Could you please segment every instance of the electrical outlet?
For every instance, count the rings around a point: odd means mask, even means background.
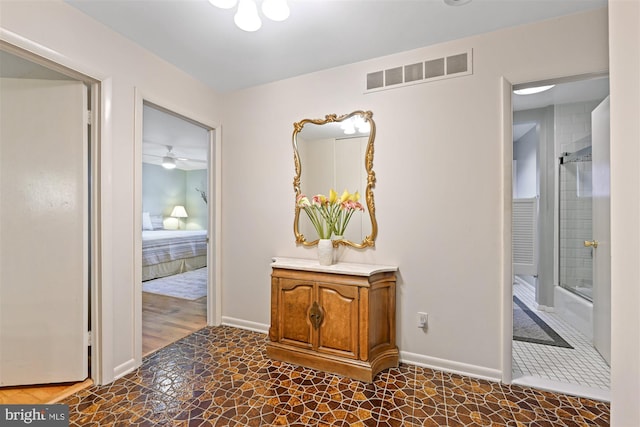
[[[428,314],[425,312],[418,312],[417,315],[417,325],[419,328],[426,329],[428,324]]]

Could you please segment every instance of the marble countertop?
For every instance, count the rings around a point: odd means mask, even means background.
[[[398,271],[398,267],[390,265],[377,265],[371,264],[349,263],[340,262],[329,266],[320,265],[318,260],[296,258],[274,257],[271,266],[275,268],[289,269],[339,274],[344,274],[362,276],[370,276],[377,273]]]

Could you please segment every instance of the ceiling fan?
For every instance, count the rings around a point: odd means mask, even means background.
[[[176,156],[176,155],[173,151],[173,146],[167,144],[167,153],[163,156],[151,154],[146,154],[146,155],[159,158],[162,158],[162,166],[166,169],[173,169],[177,167],[176,161],[185,161],[202,163],[206,163],[206,160],[181,157]]]

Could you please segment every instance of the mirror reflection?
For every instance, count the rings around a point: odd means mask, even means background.
[[[338,199],[348,194],[350,202],[359,202],[364,211],[355,210],[352,214],[343,235],[336,237],[334,232],[332,238],[336,243],[361,248],[374,245],[377,230],[373,192],[375,177],[373,170],[373,144],[375,136],[375,125],[370,111],[356,111],[342,116],[331,114],[322,119],[306,119],[294,124],[293,142],[296,173],[294,180],[294,187],[297,201],[302,194],[313,204],[313,196],[319,195],[330,196],[330,191],[334,190]],[[318,241],[319,233],[300,205],[296,204],[294,227],[296,242],[306,245],[315,245]]]

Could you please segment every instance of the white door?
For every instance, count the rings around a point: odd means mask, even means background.
[[[598,242],[598,246],[593,251],[593,283],[594,345],[605,360],[610,364],[611,330],[611,275],[610,224],[610,110],[609,96],[592,112],[592,200],[593,240]]]
[[[88,190],[86,104],[86,89],[82,82],[2,78],[0,82],[0,386],[80,381],[88,377]]]

